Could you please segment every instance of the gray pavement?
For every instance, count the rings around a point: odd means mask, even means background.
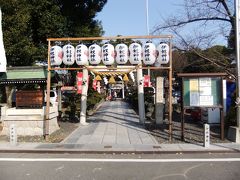
[[[138,115],[128,105],[128,104],[122,101],[108,101],[103,103],[101,107],[93,116],[89,117],[87,121],[89,123],[86,127],[81,125],[61,143],[19,143],[16,145],[12,145],[9,143],[0,143],[0,152],[17,151],[24,151],[29,152],[38,151],[45,152],[43,151],[54,152],[98,152],[103,153],[108,152],[113,153],[111,152],[148,153],[167,153],[190,152],[234,152],[232,151],[240,152],[240,144],[232,143],[212,144],[207,148],[200,144],[159,144],[155,139],[139,122]]]
[[[110,146],[115,145],[154,145],[158,144],[154,137],[146,130],[144,128],[139,122],[138,116],[136,114],[128,105],[128,104],[122,101],[105,101],[102,105],[96,114],[88,119],[89,125],[87,126],[81,126],[75,131],[67,138],[62,142],[64,143],[91,144],[106,145]]]

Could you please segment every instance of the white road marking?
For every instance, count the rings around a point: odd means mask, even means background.
[[[1,161],[6,162],[130,162],[149,163],[170,162],[168,163],[175,162],[173,163],[182,162],[240,162],[240,158],[218,158],[210,159],[212,158],[186,159],[105,159],[87,158],[0,158],[0,163]]]
[[[55,169],[57,171],[63,169],[64,169],[64,165],[61,166]]]

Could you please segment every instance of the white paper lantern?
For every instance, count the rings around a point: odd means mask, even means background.
[[[75,49],[72,45],[68,44],[64,46],[63,47],[63,63],[66,65],[72,65],[74,64],[75,54]]]
[[[108,65],[112,65],[114,62],[114,55],[115,57],[114,46],[111,44],[104,44],[102,47],[102,58],[103,64]]]
[[[139,64],[141,63],[142,55],[142,49],[140,44],[136,43],[132,43],[132,45],[131,43],[129,47],[130,55],[129,60],[131,64]]]
[[[157,47],[158,54],[157,63],[162,64],[168,64],[169,62],[169,45],[166,43],[160,43]]]
[[[89,49],[89,60],[90,64],[95,65],[99,64],[101,61],[101,47],[99,45],[95,44],[94,44],[90,46]]]
[[[87,46],[83,44],[80,44],[76,46],[75,52],[75,56],[76,64],[81,65],[87,65],[88,63],[88,48]]]
[[[155,63],[156,59],[156,47],[153,43],[147,42],[148,43],[144,44],[143,49],[143,63],[146,65],[151,65]]]
[[[58,66],[62,64],[63,52],[62,48],[59,46],[52,46],[50,49],[50,62],[52,66]]]
[[[115,48],[116,54],[116,59],[115,57],[117,64],[126,64],[128,61],[128,46],[126,44],[120,43],[122,44],[117,44]]]

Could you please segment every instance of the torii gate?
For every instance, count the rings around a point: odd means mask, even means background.
[[[48,44],[48,65],[47,88],[47,95],[45,125],[45,138],[48,138],[49,132],[49,121],[50,95],[51,75],[51,71],[58,70],[71,70],[75,71],[82,70],[83,74],[83,80],[87,80],[88,76],[88,71],[92,70],[95,71],[101,69],[107,71],[113,71],[117,69],[119,70],[126,71],[136,70],[137,72],[138,97],[139,117],[140,123],[145,124],[145,118],[144,95],[143,74],[142,70],[145,69],[160,70],[164,70],[168,72],[169,89],[168,100],[168,104],[169,114],[168,118],[169,122],[169,139],[172,140],[172,97],[172,81],[172,35],[161,35],[157,36],[127,36],[105,37],[92,37],[70,38],[47,38]],[[169,48],[170,48],[169,55],[169,61],[168,66],[153,67],[151,66],[144,66],[143,64],[139,64],[135,66],[124,66],[124,65],[115,67],[99,66],[101,65],[96,66],[92,66],[86,65],[82,67],[72,68],[74,67],[63,67],[65,68],[57,67],[51,67],[50,56],[50,50],[53,42],[60,41],[60,42],[65,41],[77,42],[81,41],[89,41],[112,40],[120,40],[133,39],[134,40],[145,39],[149,40],[152,39],[163,39],[168,40]],[[88,87],[88,83],[85,83],[82,87],[81,105],[80,120],[81,125],[87,125],[86,118],[87,96]]]

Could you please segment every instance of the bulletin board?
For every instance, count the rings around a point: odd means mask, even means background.
[[[220,77],[184,77],[183,80],[183,102],[184,107],[221,107],[222,105],[222,78]]]
[[[185,132],[184,124],[185,120],[185,111],[186,109],[197,108],[219,108],[220,110],[220,120],[221,136],[220,134],[222,141],[224,138],[224,125],[223,102],[223,78],[227,76],[227,74],[225,73],[180,73],[179,72],[178,77],[182,78],[182,92],[181,115],[181,136],[182,140],[184,140]]]

